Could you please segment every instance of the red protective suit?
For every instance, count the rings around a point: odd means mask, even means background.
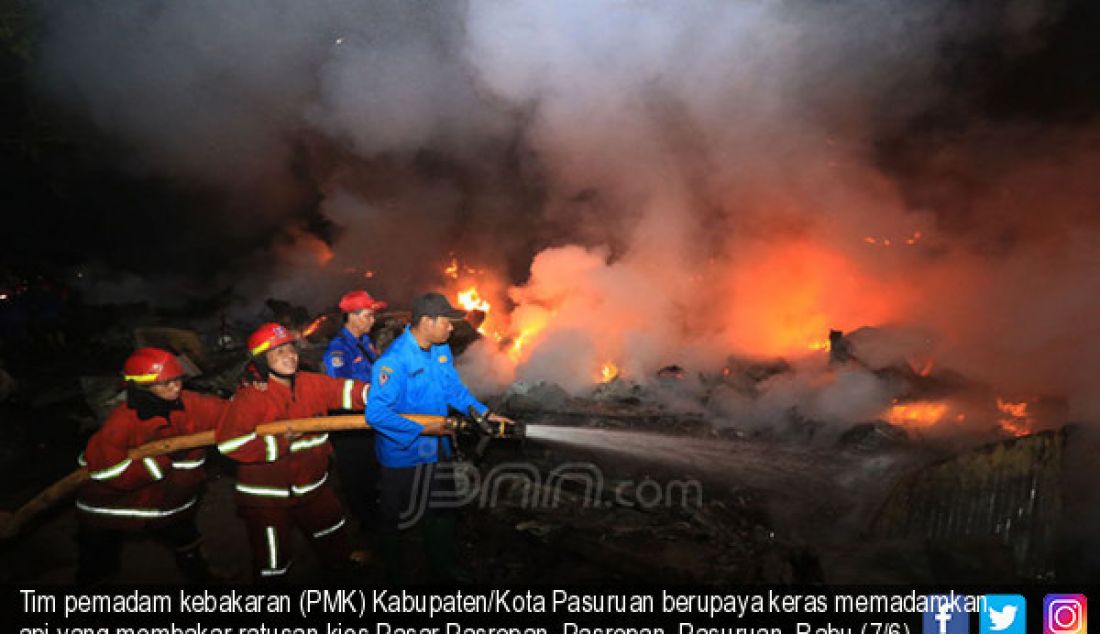
[[[219,451],[239,462],[236,487],[239,513],[246,523],[253,552],[253,569],[258,578],[278,578],[286,573],[291,563],[292,527],[297,524],[310,537],[323,560],[330,565],[345,564],[350,553],[343,510],[328,481],[331,447],[326,433],[289,438],[285,435],[261,435],[256,432],[257,425],[282,420],[326,415],[331,410],[364,408],[368,384],[359,381],[335,379],[315,373],[298,372],[291,387],[274,380],[258,385],[247,385],[238,390],[216,432]]]
[[[187,512],[193,512],[204,476],[205,447],[137,460],[128,458],[129,450],[151,441],[214,429],[229,402],[184,390],[180,398],[183,408],[171,410],[168,418],[157,416],[144,420],[125,403],[115,408],[99,431],[90,438],[82,458],[89,471],[90,479],[81,486],[76,503],[81,521],[94,527],[134,531],[150,525],[161,525]]]

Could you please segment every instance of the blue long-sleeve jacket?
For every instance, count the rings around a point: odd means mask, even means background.
[[[327,375],[337,378],[353,379],[368,382],[372,381],[373,364],[379,356],[368,335],[356,338],[345,326],[337,336],[333,338],[329,344],[324,356],[324,370]]]
[[[366,420],[377,431],[376,450],[380,463],[387,467],[410,467],[419,464],[438,462],[441,442],[443,456],[451,457],[450,439],[421,435],[423,426],[401,415],[410,414],[448,415],[448,404],[463,412],[472,406],[481,414],[488,408],[475,398],[461,381],[453,365],[453,357],[449,344],[433,345],[427,350],[422,349],[407,328],[375,363],[366,412]]]

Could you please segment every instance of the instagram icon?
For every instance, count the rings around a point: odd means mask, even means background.
[[[1079,594],[1051,594],[1045,596],[1043,604],[1044,634],[1087,634],[1087,601],[1085,595]]]

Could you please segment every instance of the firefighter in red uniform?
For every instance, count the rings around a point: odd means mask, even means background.
[[[99,431],[91,437],[80,461],[88,467],[90,479],[81,486],[76,504],[79,521],[77,582],[96,583],[118,571],[122,545],[127,534],[146,530],[173,550],[180,570],[191,583],[215,580],[200,549],[202,539],[195,522],[197,501],[204,478],[205,447],[136,460],[129,458],[128,450],[152,441],[214,429],[228,402],[221,399],[182,390],[183,368],[173,354],[156,348],[140,348],[125,361],[126,401],[115,408]]]
[[[285,576],[292,561],[293,526],[301,528],[312,541],[322,561],[336,570],[350,563],[351,554],[343,508],[328,481],[332,449],[326,433],[298,435],[263,435],[256,432],[257,425],[282,420],[320,416],[337,409],[364,409],[368,384],[359,381],[336,379],[315,373],[298,371],[297,335],[277,323],[267,323],[258,328],[247,340],[254,376],[239,388],[216,432],[219,452],[239,462],[236,488],[239,514],[245,521],[253,553],[253,570],[257,581],[275,581]]]

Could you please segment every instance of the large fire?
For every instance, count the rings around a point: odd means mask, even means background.
[[[867,325],[887,324],[904,317],[908,303],[904,287],[864,273],[856,260],[819,244],[804,239],[748,256],[741,263],[730,263],[728,272],[712,275],[732,309],[719,314],[732,338],[722,342],[733,350],[773,357],[806,355],[811,351],[829,351],[830,339],[821,336],[833,329],[848,330]],[[454,254],[440,266],[445,290],[462,309],[484,313],[485,317],[477,329],[508,368],[514,370],[528,361],[546,336],[560,308],[573,318],[566,327],[576,328],[578,312],[584,318],[592,311],[577,311],[572,294],[585,289],[564,284],[541,296],[526,294],[523,287],[509,289],[490,271],[468,265]],[[957,425],[968,420],[996,420],[1001,429],[1016,436],[1030,433],[1036,425],[1026,403],[997,398],[995,411],[963,411],[943,400],[897,400],[880,415],[884,421],[912,430],[927,430],[940,425]],[[605,384],[620,376],[621,348],[595,350],[605,360],[593,371],[592,382]],[[649,325],[637,312],[627,315],[592,312],[592,325],[608,324],[621,330]],[[919,353],[906,360],[914,375],[928,378],[938,366],[929,354]],[[917,232],[896,243],[913,247],[923,236]],[[886,245],[892,242],[867,239],[868,244]],[[721,373],[728,377],[731,371],[727,366]]]
[[[455,299],[456,305],[467,311],[481,311],[486,317],[477,330],[482,335],[493,339],[513,366],[519,364],[527,356],[531,343],[549,324],[549,313],[538,306],[519,306],[510,314],[493,308],[504,300],[500,300],[503,294],[499,284],[494,284],[495,278],[484,269],[464,264],[460,258],[452,254],[451,259],[441,268],[443,276],[454,281],[446,285],[452,288],[449,292]],[[490,300],[489,293],[496,299]]]
[[[749,256],[728,275],[728,292],[733,305],[726,322],[737,347],[752,354],[779,356],[829,348],[822,335],[832,329],[850,330],[869,324],[890,323],[904,308],[904,297],[900,291],[862,273],[855,264],[840,253],[807,241],[797,241]]]

